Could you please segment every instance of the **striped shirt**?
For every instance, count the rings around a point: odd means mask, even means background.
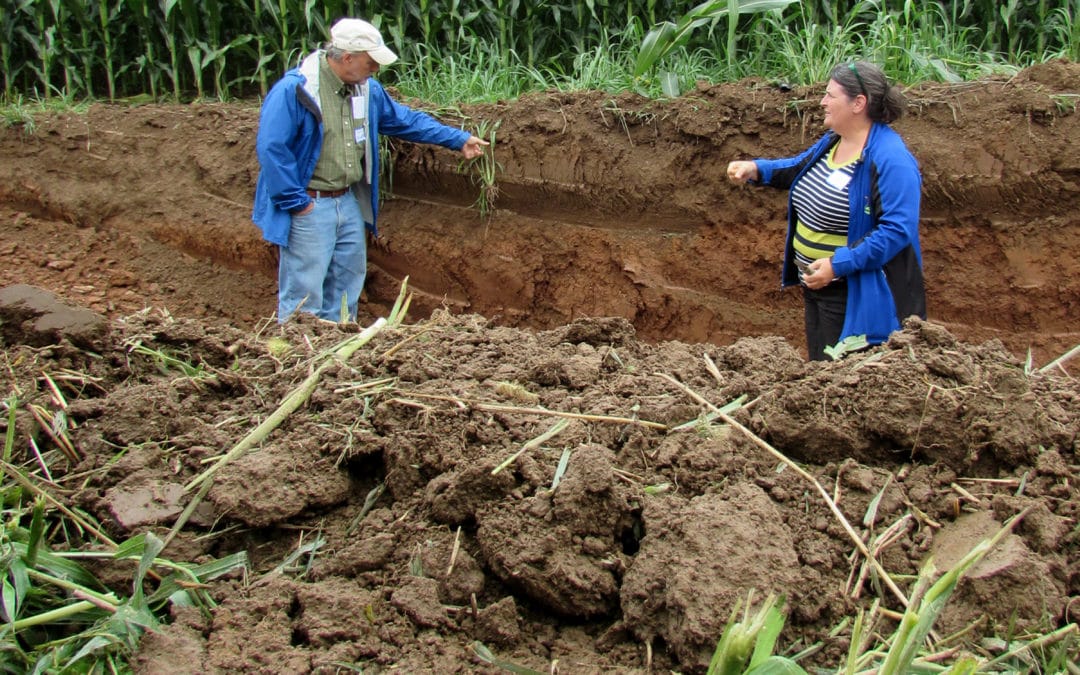
[[[814,260],[830,257],[836,249],[846,245],[849,226],[849,185],[860,157],[844,164],[838,164],[833,161],[835,145],[829,152],[812,166],[797,183],[792,190],[792,198],[796,217],[796,229],[793,244],[796,265],[801,269]]]

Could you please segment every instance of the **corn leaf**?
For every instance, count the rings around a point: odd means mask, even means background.
[[[711,0],[693,8],[675,23],[668,21],[662,22],[649,31],[643,40],[634,68],[634,77],[643,75],[665,56],[688,41],[692,33],[701,26],[715,21],[732,13],[732,6],[736,14],[742,14],[784,9],[796,0],[744,0],[737,2],[726,0]]]
[[[845,338],[834,345],[824,347],[824,352],[834,361],[840,359],[849,353],[858,351],[867,347],[868,343],[865,335],[853,335]]]
[[[101,583],[79,564],[73,561],[43,549],[38,549],[34,568],[79,586],[94,589],[103,589]],[[20,542],[12,542],[15,552],[25,560],[28,553],[27,544]]]
[[[772,655],[757,665],[747,669],[743,675],[807,675],[807,672],[791,659],[775,655]]]
[[[942,675],[973,675],[979,671],[979,663],[977,659],[970,657],[963,657],[942,673]]]
[[[786,599],[781,595],[774,604],[768,604],[763,610],[764,614],[762,626],[756,638],[754,651],[747,668],[751,669],[767,660],[772,656],[776,643],[785,621],[784,617],[780,610]]]
[[[1026,511],[1011,520],[991,538],[980,542],[949,570],[931,585],[930,581],[935,571],[932,559],[928,559],[916,583],[915,590],[912,594],[912,602],[906,611],[893,637],[889,651],[879,671],[879,675],[902,675],[910,672],[910,667],[934,623],[964,574],[977,563],[1003,538],[1012,531],[1013,526],[1025,515]]]
[[[145,577],[152,567],[157,556],[164,549],[164,542],[154,534],[148,532],[143,536],[145,544],[136,572],[133,582],[133,595],[132,602],[137,602],[141,604],[143,601],[143,584]]]
[[[763,673],[782,672],[800,672],[787,670],[790,666],[799,667],[789,659],[772,659],[772,652],[784,622],[784,617],[780,610],[784,602],[783,597],[769,596],[753,616],[749,615],[753,591],[750,591],[742,621],[735,621],[741,603],[736,604],[710,661],[706,675],[740,675],[760,667]]]
[[[20,598],[13,584],[5,577],[0,588],[0,612],[4,621],[8,623],[12,623],[17,619],[20,606]]]
[[[558,485],[566,470],[571,453],[570,447],[563,450],[552,481],[551,489],[554,490]]]
[[[27,545],[27,552],[24,559],[27,566],[32,567],[36,565],[37,556],[43,540],[44,528],[44,511],[46,503],[44,496],[40,495],[35,499],[34,506],[32,510],[31,523]]]
[[[180,582],[195,583],[205,583],[221,577],[234,571],[244,570],[248,563],[247,553],[243,551],[196,566],[176,565],[176,571],[162,579],[157,588],[147,599],[148,604],[155,606],[166,600],[182,605],[194,604]]]

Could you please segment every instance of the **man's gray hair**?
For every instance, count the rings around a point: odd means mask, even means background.
[[[326,50],[326,54],[327,58],[336,61],[340,61],[347,52],[343,50],[328,43]]]

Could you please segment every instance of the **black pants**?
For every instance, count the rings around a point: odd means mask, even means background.
[[[830,358],[825,353],[825,347],[834,345],[839,341],[845,318],[848,288],[846,280],[840,279],[819,290],[813,290],[804,287],[805,321],[808,354],[809,360],[826,360]]]

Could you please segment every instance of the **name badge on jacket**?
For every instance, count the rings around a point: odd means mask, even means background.
[[[362,144],[366,141],[365,134],[365,121],[367,113],[366,96],[361,95],[351,97],[351,105],[353,121],[354,141],[358,144]]]

